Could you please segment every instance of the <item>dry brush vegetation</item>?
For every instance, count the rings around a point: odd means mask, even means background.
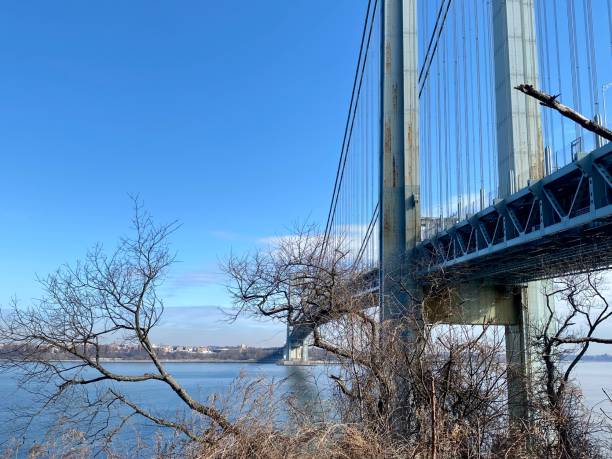
[[[235,306],[234,316],[245,315],[312,328],[313,345],[335,357],[328,370],[333,390],[320,409],[308,413],[282,394],[282,386],[264,379],[239,378],[227,392],[203,400],[187,391],[166,368],[150,342],[150,333],[162,317],[164,303],[157,290],[174,259],[167,240],[177,226],[157,224],[136,204],[132,237],[122,239],[117,249],[108,255],[98,246],[81,263],[61,269],[41,281],[46,296],[26,308],[16,304],[11,314],[5,314],[0,324],[0,340],[25,349],[19,357],[8,355],[1,365],[5,370],[19,371],[21,387],[34,393],[41,404],[34,410],[57,415],[58,442],[31,451],[31,457],[89,457],[96,450],[107,456],[234,458],[369,458],[390,457],[456,458],[539,457],[561,458],[604,457],[611,433],[609,419],[587,410],[572,377],[579,361],[592,343],[608,343],[596,333],[612,314],[600,274],[590,273],[560,279],[548,284],[547,298],[570,305],[559,312],[550,306],[548,320],[532,333],[536,374],[529,389],[530,417],[521,422],[509,419],[504,339],[498,328],[485,322],[478,326],[447,326],[425,321],[419,313],[425,300],[404,292],[410,299],[401,320],[380,321],[375,307],[379,297],[367,287],[367,274],[351,265],[343,241],[332,242],[324,249],[316,228],[306,227],[251,256],[231,257],[224,266]],[[111,337],[141,344],[155,370],[138,374],[119,374],[99,358],[99,347]],[[172,416],[154,412],[121,392],[121,384],[140,384],[149,380],[162,385],[177,396],[183,407]],[[127,453],[112,440],[137,417],[175,434],[147,440]],[[50,359],[48,352],[36,352],[54,346],[76,359],[68,365]]]

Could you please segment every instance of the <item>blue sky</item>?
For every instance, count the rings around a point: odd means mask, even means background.
[[[88,247],[99,241],[109,245],[128,230],[131,205],[128,194],[137,192],[158,221],[180,220],[182,226],[172,239],[180,259],[163,289],[169,306],[167,325],[158,340],[208,344],[248,343],[257,345],[282,344],[284,328],[246,321],[230,326],[221,322],[216,307],[229,305],[217,262],[229,253],[254,249],[264,238],[281,235],[297,220],[324,223],[340,147],[366,0],[264,0],[255,2],[213,1],[4,2],[0,19],[0,249],[0,304],[6,304],[13,294],[24,302],[41,294],[34,277],[83,256]]]
[[[158,221],[180,220],[182,226],[172,239],[179,260],[162,290],[167,302],[166,319],[155,340],[180,344],[221,344],[280,345],[284,340],[284,326],[245,320],[229,326],[217,308],[230,306],[218,262],[230,254],[253,250],[271,237],[285,235],[293,222],[325,223],[341,142],[367,0],[149,1],[140,0],[95,2],[61,1],[4,2],[0,19],[0,266],[0,308],[14,295],[25,304],[41,294],[34,277],[43,276],[62,264],[76,261],[97,241],[110,246],[129,229],[131,209],[129,194],[138,194]],[[608,46],[604,42],[599,60],[600,83],[609,81]],[[602,30],[603,15],[595,14],[596,30]]]

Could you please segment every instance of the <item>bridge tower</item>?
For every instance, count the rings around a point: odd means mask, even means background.
[[[399,281],[408,282],[401,267],[406,265],[399,259],[405,254],[410,255],[420,237],[418,119],[419,106],[417,57],[418,53],[417,28],[417,0],[383,0],[382,19],[382,117],[380,194],[381,198],[380,250],[380,296],[382,320],[397,318],[409,308],[408,296],[399,289]],[[494,56],[498,146],[499,197],[504,197],[528,185],[529,181],[541,178],[544,173],[544,156],[538,104],[512,88],[520,83],[537,84],[537,73],[534,0],[493,0]],[[543,316],[544,304],[541,293],[542,283],[536,283],[509,289],[505,286],[470,283],[459,287],[463,308],[461,317],[445,317],[447,323],[483,323],[483,319],[495,324],[505,326],[507,355],[509,363],[509,409],[511,418],[527,419],[527,385],[530,376],[529,329]],[[418,296],[419,284],[408,285]]]
[[[283,359],[282,363],[285,365],[294,365],[307,364],[309,360],[308,350],[309,352],[309,345],[306,337],[296,340],[292,339],[292,328],[287,322],[286,329],[286,342],[283,354]]]
[[[410,253],[420,239],[419,180],[418,117],[419,113],[418,90],[418,71],[417,0],[382,0],[382,47],[381,51],[382,97],[382,120],[380,182],[381,209],[380,240],[380,294],[382,320],[397,318],[405,312],[408,296],[399,287],[402,274],[401,268],[404,254]],[[407,286],[416,290],[416,284]]]
[[[493,0],[493,21],[494,63],[499,185],[498,197],[503,198],[529,185],[530,181],[542,178],[544,174],[544,153],[540,120],[539,106],[536,100],[528,97],[513,88],[519,84],[527,83],[537,86],[537,57],[534,0]],[[517,323],[505,325],[506,350],[507,360],[510,365],[508,376],[510,417],[527,419],[527,386],[531,375],[533,358],[530,354],[530,330],[544,319],[545,305],[542,289],[545,285],[541,282],[533,282],[515,289],[512,315],[518,319]]]
[[[405,292],[407,278],[402,277],[402,267],[405,263],[405,254],[410,253],[420,239],[420,213],[419,206],[420,174],[419,168],[418,125],[419,106],[418,99],[418,67],[417,0],[381,0],[381,102],[382,124],[380,168],[380,196],[381,204],[379,241],[380,245],[380,288],[381,320],[396,319],[405,314],[408,296]],[[284,358],[285,364],[295,364],[306,363],[308,359],[308,348],[303,336],[294,338],[295,331],[288,327]],[[414,284],[407,287],[417,292],[418,285]],[[400,290],[400,280],[404,284]]]

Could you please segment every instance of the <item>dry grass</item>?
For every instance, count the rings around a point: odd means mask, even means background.
[[[369,430],[364,431],[362,426],[342,424],[321,424],[308,427],[304,426],[294,432],[262,431],[251,432],[248,436],[237,438],[228,438],[211,447],[192,450],[193,458],[222,459],[245,459],[249,458],[272,459],[307,459],[322,458],[339,459],[402,458],[415,456],[407,448],[396,442],[390,441],[388,437]]]

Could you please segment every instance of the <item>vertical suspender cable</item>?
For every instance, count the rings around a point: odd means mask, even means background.
[[[558,88],[557,93],[561,93],[563,89],[562,88],[561,70],[560,49],[559,29],[558,24],[558,15],[557,2],[553,0],[553,14],[554,22],[555,40],[556,60],[556,64]],[[562,136],[562,149],[563,153],[564,161],[567,161],[566,149],[567,143],[565,129],[565,119],[561,116],[556,116],[559,120],[561,128]],[[559,167],[559,164],[556,165]]]
[[[572,78],[573,100],[573,104],[578,112],[582,113],[581,101],[580,78],[580,70],[578,58],[576,28],[576,21],[574,0],[567,0],[568,30],[570,53],[570,58]],[[582,129],[577,123],[575,127],[576,139],[580,139],[580,143],[582,143]]]
[[[593,73],[591,56],[592,44],[592,40],[589,28],[588,13],[588,0],[583,0],[583,22],[585,41],[586,61],[588,81],[589,98],[589,102],[591,110],[591,118],[593,118],[595,114],[595,106],[594,102],[597,90],[593,86]]]
[[[523,31],[526,26],[529,33],[527,39],[536,44],[536,33],[535,14],[527,14],[526,5],[521,1],[521,18],[527,16],[529,23],[527,24],[523,24]],[[542,140],[538,136],[537,131],[532,131],[532,123],[526,122],[527,130],[527,144],[530,149],[532,145],[536,145],[536,153],[540,147],[537,143]],[[536,59],[531,59],[531,75],[536,76],[538,72]],[[531,109],[534,117],[537,116],[541,116],[537,109],[532,105],[527,106],[527,110]],[[526,62],[527,60],[527,53],[524,49],[523,54],[523,64],[524,68],[527,68]],[[535,80],[532,84],[539,84]],[[521,189],[525,184],[520,184]],[[543,162],[540,166],[543,167]],[[530,140],[534,138],[534,141]]]
[[[608,23],[608,24],[610,40],[610,54],[612,58],[612,0],[607,0]]]
[[[428,130],[427,133],[427,144],[428,166],[427,174],[429,178],[428,185],[428,210],[429,216],[433,222],[434,214],[434,192],[433,194],[434,187],[433,164],[433,130],[432,115],[433,117],[432,102],[433,92],[431,83],[428,79],[426,83],[427,87],[426,102],[426,114]]]
[[[459,87],[458,50],[457,37],[458,32],[457,23],[457,7],[455,7],[455,13],[453,16],[453,47],[454,69],[453,73],[455,101],[455,129],[454,133],[455,137],[455,145],[457,176],[456,182],[457,204],[457,219],[462,220],[462,193],[461,191],[462,179],[461,148],[462,142],[460,141],[461,119],[458,112],[461,105],[459,101],[460,96]]]
[[[595,57],[595,41],[593,23],[592,0],[585,0],[585,13],[588,36],[590,43],[587,45],[588,49],[588,56],[590,60],[591,77],[591,81],[593,96],[593,115],[599,114],[598,80],[597,69],[597,63]]]
[[[434,98],[433,86],[429,80],[426,82],[428,94],[427,99],[428,137],[427,135],[428,149],[428,154],[429,158],[428,162],[429,170],[428,168],[429,184],[429,215],[433,222],[435,216],[434,207],[434,186],[435,180],[433,171],[434,167],[433,133],[434,128],[432,120],[433,114],[433,96]]]
[[[420,106],[421,114],[422,126],[419,131],[421,150],[420,148],[421,164],[421,172],[422,206],[422,215],[426,215],[427,203],[428,176],[427,171],[428,152],[425,146],[426,142],[425,140],[428,134],[426,114],[427,113],[426,102],[426,98],[424,98],[423,102]],[[421,10],[421,27],[419,27],[420,38],[419,49],[423,48],[426,34],[427,12],[427,4],[426,2]]]
[[[369,176],[370,164],[369,164],[371,145],[371,131],[370,127],[371,113],[371,106],[370,102],[371,92],[371,66],[368,65],[366,77],[368,92],[367,91],[366,108],[366,113],[367,117],[366,124],[366,149],[364,157],[364,162],[365,168],[363,176],[364,184],[363,190],[364,202],[364,213],[367,217],[371,209],[369,198],[370,194],[369,192],[370,188]],[[369,257],[366,256],[366,264]]]
[[[463,61],[463,85],[465,125],[465,142],[466,150],[465,148],[466,168],[466,192],[467,202],[466,211],[470,212],[470,203],[472,195],[471,191],[470,164],[470,157],[469,153],[470,149],[470,135],[469,122],[467,113],[469,113],[468,102],[468,81],[467,58],[466,33],[466,23],[465,0],[462,0],[461,14],[462,18],[462,33],[463,55],[462,53]]]
[[[438,55],[435,59],[436,65],[436,112],[438,115],[436,118],[437,121],[436,126],[437,148],[437,159],[438,171],[437,175],[438,193],[438,207],[437,212],[440,218],[440,226],[442,226],[443,219],[442,206],[442,195],[443,197],[442,189],[441,170],[440,170],[442,162],[441,151],[442,142],[441,141],[440,116],[440,77],[440,60]]]
[[[493,196],[493,192],[495,189],[493,178],[494,173],[493,168],[493,157],[494,147],[492,143],[493,121],[491,110],[492,96],[491,76],[493,72],[491,57],[491,35],[488,4],[491,2],[486,2],[484,9],[484,21],[483,19],[485,50],[485,67],[487,77],[485,84],[486,128],[487,140],[486,144],[487,148],[487,166],[489,197],[489,203]]]
[[[448,103],[448,83],[447,78],[449,74],[448,69],[447,42],[446,38],[443,38],[443,86],[444,124],[443,128],[444,134],[444,171],[443,175],[444,179],[445,197],[445,213],[447,220],[450,215],[450,210],[449,181],[450,177],[449,156],[449,118],[448,114],[449,110]]]
[[[359,216],[359,197],[356,192],[357,184],[356,176],[359,159],[361,152],[361,147],[363,120],[363,103],[358,104],[358,119],[356,141],[353,145],[353,152],[351,160],[352,164],[351,171],[351,191],[349,201],[349,206],[350,215],[349,219],[346,223],[346,229],[345,231],[349,240],[350,254],[351,262],[354,255],[354,233],[353,235],[354,224]]]
[[[349,108],[342,145],[340,158],[336,175],[332,197],[325,230],[324,241],[322,245],[321,255],[325,251],[328,238],[332,228],[339,200],[343,201],[340,197],[340,190],[347,158],[352,128],[352,123],[354,123],[356,107],[358,103],[362,80],[359,75],[363,76],[363,68],[362,61],[366,61],[376,12],[377,0],[374,0],[374,4],[372,9],[372,0],[368,0],[368,2],[361,39],[360,47],[353,85]],[[340,209],[342,210],[342,202],[340,202]],[[370,10],[372,13],[370,20]],[[368,34],[368,25],[370,26]]]
[[[480,71],[481,73],[480,55],[479,19],[480,21],[478,3],[477,0],[474,5],[475,9],[475,15],[474,13],[475,22],[476,62],[477,84],[478,121],[479,145],[480,187],[480,211],[485,207],[484,170],[483,134],[482,115],[481,91],[482,89],[481,78]]]
[[[499,197],[499,170],[498,166],[499,162],[499,152],[497,149],[497,130],[496,125],[497,115],[495,111],[495,103],[493,100],[493,96],[491,96],[491,149],[494,153],[494,164],[496,169],[493,175],[493,181],[495,193],[495,197]],[[489,62],[491,63],[490,70],[490,87],[493,92],[495,88],[495,73],[493,70],[493,4],[492,0],[489,4],[489,18],[488,22],[489,28]]]
[[[544,50],[543,27],[542,23],[544,19],[542,11],[543,3],[541,0],[535,0],[537,5],[537,15],[536,19],[537,29],[537,45],[539,69],[539,86],[543,88],[544,91],[550,93],[550,88],[546,85],[545,76],[546,71],[545,69]],[[551,142],[549,137],[553,134],[549,129],[548,121],[549,115],[549,110],[542,110],[541,113],[543,120],[542,124],[544,133],[543,138],[545,147],[550,146]]]
[[[544,22],[544,54],[546,61],[546,67],[545,65],[546,75],[547,89],[549,93],[553,92],[552,88],[551,77],[550,50],[550,45],[548,25],[548,19],[547,2],[544,0],[540,0],[542,7],[542,19]],[[556,141],[553,126],[553,120],[554,114],[549,112],[548,117],[549,129],[554,159],[555,168],[558,168]]]
[[[470,85],[469,90],[470,95],[469,102],[467,106],[470,117],[470,129],[471,133],[468,154],[468,170],[471,176],[470,187],[471,213],[475,212],[476,201],[474,200],[477,188],[476,181],[476,160],[475,156],[476,144],[476,130],[475,103],[474,104],[475,95],[474,54],[472,45],[469,48],[469,59],[468,63],[469,73],[469,81]],[[472,20],[473,16],[472,11],[469,11],[468,18],[468,31],[471,40],[473,31],[473,25]],[[468,5],[472,5],[472,0],[468,0]],[[472,190],[472,185],[474,186]]]

